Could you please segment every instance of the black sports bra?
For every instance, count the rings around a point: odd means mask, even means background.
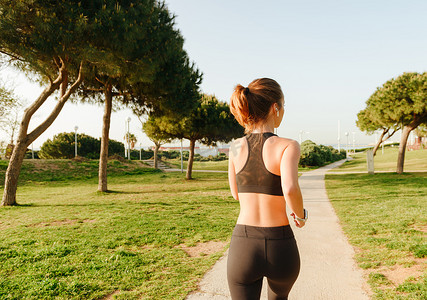
[[[260,133],[250,134],[245,137],[247,139],[248,147],[248,155],[247,160],[243,168],[236,174],[236,178],[238,193],[257,193],[280,196],[283,196],[283,192],[281,184],[281,177],[268,171],[265,166],[262,157],[262,152],[265,141],[272,136],[277,136],[269,131],[261,135]]]

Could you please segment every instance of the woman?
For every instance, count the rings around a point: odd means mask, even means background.
[[[286,299],[299,273],[300,261],[297,246],[286,213],[286,203],[292,211],[291,215],[297,227],[303,227],[308,216],[304,206],[298,182],[298,165],[300,154],[299,144],[293,140],[279,137],[272,132],[281,124],[284,113],[284,98],[279,84],[271,78],[254,79],[247,88],[237,84],[231,98],[231,111],[237,120],[245,129],[247,135],[233,142],[231,146],[229,160],[229,182],[232,196],[240,202],[240,213],[232,236],[227,263],[227,276],[232,300],[260,299],[263,276],[267,277],[269,287],[268,299]]]

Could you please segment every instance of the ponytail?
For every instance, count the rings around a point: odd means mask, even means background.
[[[279,85],[275,80],[267,78],[253,80],[246,88],[239,84],[235,88],[230,100],[230,110],[240,125],[245,128],[246,133],[250,132],[260,123],[265,122],[268,116],[271,105],[275,103],[280,107],[282,106],[283,93]]]
[[[249,89],[242,86],[242,85],[238,84],[235,88],[233,93],[231,97],[230,110],[240,125],[246,128],[250,126],[250,121],[249,106],[248,99]]]

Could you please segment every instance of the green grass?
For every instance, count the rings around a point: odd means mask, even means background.
[[[239,210],[238,204],[230,195],[227,182],[227,174],[217,173],[212,174],[200,173],[194,174],[195,180],[186,181],[182,173],[152,173],[139,170],[142,174],[121,176],[127,171],[119,171],[122,164],[116,164],[117,169],[109,179],[109,193],[96,193],[97,178],[89,175],[66,175],[66,170],[48,167],[53,173],[67,179],[54,181],[37,179],[29,173],[36,171],[28,168],[21,174],[23,179],[18,189],[17,199],[20,205],[15,207],[4,207],[0,209],[0,299],[101,299],[113,293],[116,299],[184,299],[189,292],[197,288],[197,283],[203,275],[226,250],[219,250],[212,254],[190,257],[179,245],[196,246],[198,242],[221,241],[227,245]]]
[[[360,267],[366,270],[369,282],[375,294],[373,299],[427,299],[427,235],[427,172],[422,173],[405,173],[401,175],[393,173],[385,173],[372,175],[364,174],[344,174],[340,175],[326,174],[326,186],[329,197],[350,242],[356,249],[356,259]],[[399,274],[411,273],[400,282],[393,282],[391,274]]]
[[[374,158],[374,163],[375,171],[390,171],[395,172],[397,164],[398,148],[396,147],[390,148],[386,147],[383,155],[381,149],[378,150],[376,155]],[[427,150],[426,149],[422,150],[412,151],[407,151],[405,155],[405,159],[404,170],[406,172],[422,170],[427,170]],[[345,162],[340,168],[333,169],[334,172],[344,171],[347,172],[367,172],[366,151],[361,153],[357,153],[352,156],[356,159],[349,161]]]
[[[23,163],[19,179],[19,184],[43,183],[55,181],[84,180],[98,177],[98,160],[77,161],[65,159],[50,159],[46,160],[38,159],[26,159]],[[161,171],[146,167],[141,161],[126,161],[122,162],[117,160],[109,160],[107,165],[108,175],[113,177],[136,174],[157,173]],[[0,160],[0,187],[4,186],[5,174],[9,162],[5,160]]]
[[[227,171],[228,169],[228,160],[224,160],[222,161],[208,161],[204,162],[200,161],[194,161],[193,164],[193,170],[210,170]],[[171,167],[179,169],[181,168],[181,163],[180,159],[174,159],[170,160],[165,161],[171,165]],[[183,166],[185,172],[186,169],[188,164],[187,161],[183,161]]]

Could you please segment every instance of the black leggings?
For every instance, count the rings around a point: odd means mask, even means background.
[[[237,224],[233,232],[228,256],[227,267],[227,274],[229,287],[232,299],[239,300],[260,299],[263,276],[267,277],[269,287],[268,290],[268,299],[288,299],[288,295],[292,287],[298,276],[300,268],[300,259],[298,250],[292,230],[290,226],[270,227],[259,227]]]

